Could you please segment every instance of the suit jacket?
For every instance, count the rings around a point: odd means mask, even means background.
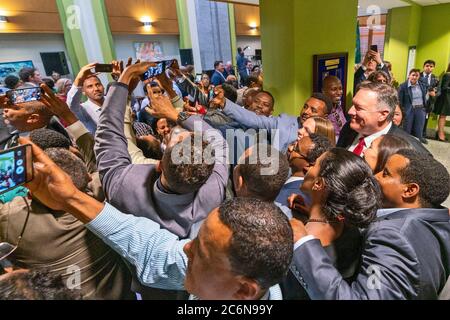
[[[288,146],[292,143],[297,140],[297,132],[300,125],[297,117],[290,116],[286,114],[282,114],[277,117],[267,117],[263,115],[258,115],[253,112],[247,110],[227,99],[223,111],[226,115],[248,128],[257,130],[260,129],[264,129],[275,135],[272,138],[272,145],[283,153],[286,153]],[[275,133],[271,131],[275,129]]]
[[[354,89],[353,91],[355,94],[357,86],[361,83],[367,79],[365,75],[365,70],[360,66],[355,73],[354,78]],[[390,75],[389,70],[386,65],[383,65],[383,66],[380,70],[385,72],[388,76]]]
[[[437,209],[421,208],[397,211],[379,218],[365,231],[360,265],[354,281],[350,283],[346,283],[317,239],[308,241],[297,248],[294,253],[294,261],[295,271],[299,276],[303,285],[312,299],[340,299],[344,300],[357,299],[385,300],[414,299],[436,299],[445,285],[450,273],[450,218],[447,208]]]
[[[406,117],[411,111],[412,113],[413,107],[412,103],[413,99],[412,88],[408,86],[408,81],[407,81],[400,85],[398,92],[400,106],[402,107],[404,111]],[[423,83],[419,81],[418,84],[422,92],[422,102],[424,107],[427,107],[427,88]]]
[[[215,86],[222,85],[224,82],[225,84],[226,79],[224,74],[220,74],[219,71],[216,70],[213,74],[211,78],[211,84]]]
[[[421,142],[401,129],[394,125],[393,124],[388,133],[402,138],[410,143],[414,149],[421,153],[426,154],[432,156],[430,152],[423,146]],[[350,120],[344,126],[340,134],[339,139],[337,143],[337,147],[348,149],[352,144],[354,140],[358,135],[357,132],[350,128]]]
[[[305,196],[300,190],[301,185],[303,184],[303,180],[296,180],[285,184],[280,191],[280,192],[275,201],[275,202],[287,207],[288,205],[288,200],[287,202],[288,197],[292,195],[293,194],[300,194],[305,197]]]
[[[248,83],[246,83],[251,73],[247,68],[245,68],[239,72],[240,77],[241,81],[241,85],[244,86]]]
[[[139,165],[132,164],[127,148],[127,140],[124,134],[124,118],[128,92],[128,87],[120,83],[113,83],[109,91],[101,112],[99,124],[97,128],[95,150],[97,165],[105,194],[110,203],[125,213],[146,217],[156,222],[166,229],[182,238],[196,236],[190,232],[201,223],[212,210],[221,204],[225,196],[225,190],[228,180],[228,167],[226,160],[228,150],[226,142],[218,132],[214,130],[198,116],[192,116],[182,123],[188,131],[194,131],[194,124],[200,124],[204,139],[210,141],[211,148],[215,150],[215,163],[212,174],[198,191],[185,194],[179,194],[169,193],[161,189],[158,183],[160,175],[153,164]]]

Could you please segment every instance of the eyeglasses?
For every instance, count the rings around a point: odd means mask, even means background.
[[[27,213],[25,221],[20,234],[18,238],[17,243],[15,246],[7,242],[1,242],[0,245],[0,261],[4,260],[5,259],[9,256],[16,251],[19,246],[20,242],[22,238],[27,225],[30,214],[30,207],[28,202],[25,197],[22,197],[27,207]]]

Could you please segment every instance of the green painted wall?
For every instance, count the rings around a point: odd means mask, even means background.
[[[417,68],[422,68],[424,60],[431,59],[436,60],[435,74],[442,76],[450,61],[450,4],[443,4],[441,5],[427,6],[422,8],[422,16],[419,41],[416,63]]]
[[[288,0],[284,1],[260,0],[261,18],[261,38],[263,54],[264,76],[265,88],[273,93],[276,100],[275,113],[285,112],[297,116],[305,101],[311,94],[313,90],[313,55],[318,54],[349,52],[349,59],[347,85],[347,95],[351,94],[354,76],[353,72],[355,56],[357,10],[358,0],[350,0],[333,1],[325,0],[308,1]],[[351,103],[351,99],[347,99],[347,104]]]
[[[418,46],[421,11],[422,8],[418,6],[413,6],[409,7],[396,8],[389,10],[388,16],[386,38],[386,44],[384,56],[384,60],[388,60],[392,63],[393,67],[392,71],[396,80],[400,83],[404,82],[406,79],[409,46]]]

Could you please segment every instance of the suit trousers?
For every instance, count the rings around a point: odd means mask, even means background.
[[[423,139],[423,131],[426,119],[426,112],[425,107],[422,106],[418,107],[414,107],[407,113],[404,125],[404,130],[408,133],[419,139]]]

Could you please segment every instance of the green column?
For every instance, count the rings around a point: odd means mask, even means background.
[[[179,33],[180,49],[191,49],[192,47],[191,37],[190,33],[189,20],[186,2],[186,0],[176,0],[176,4],[178,20],[179,28]]]
[[[235,16],[234,5],[232,4],[228,4],[229,25],[230,29],[230,35],[231,53],[233,66],[237,66],[237,61],[236,57],[237,53],[237,46],[236,29]]]
[[[64,37],[66,46],[73,69],[73,73],[76,75],[80,68],[92,61],[96,61],[108,63],[115,59],[115,49],[112,36],[109,25],[109,21],[104,2],[104,0],[92,0],[88,2],[82,2],[79,0],[56,0],[59,13],[64,32]],[[86,47],[86,43],[96,43],[98,46],[90,46]]]
[[[76,27],[78,17],[75,16],[76,12],[72,10],[74,5],[74,0],[56,0],[60,18],[64,33],[64,38],[66,47],[72,67],[73,68],[72,72],[76,75],[80,69],[80,67],[86,65],[88,61],[81,34],[81,29]]]

